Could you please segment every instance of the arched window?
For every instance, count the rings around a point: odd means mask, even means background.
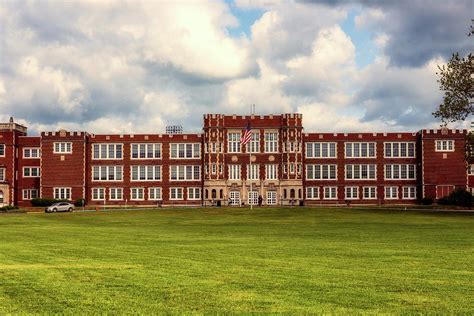
[[[295,191],[296,190],[292,189],[290,191],[290,198],[293,199],[295,198]]]
[[[283,195],[285,200],[287,197],[287,191],[288,190],[284,189],[283,193],[285,193]]]
[[[298,198],[301,199],[302,197],[302,191],[300,188],[298,191]]]
[[[212,198],[213,200],[217,198],[217,194],[215,189],[212,189]]]

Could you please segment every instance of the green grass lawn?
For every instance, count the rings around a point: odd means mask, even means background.
[[[157,312],[180,313],[251,312],[314,313],[325,312],[348,313],[416,313],[474,313],[474,214],[336,209],[228,209],[174,209],[51,214],[18,214],[0,215],[0,313],[148,313]]]

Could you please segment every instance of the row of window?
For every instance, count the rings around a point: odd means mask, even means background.
[[[345,180],[376,180],[377,176],[377,169],[375,164],[347,164],[345,167]],[[306,180],[337,180],[337,164],[306,164]],[[388,164],[384,166],[385,170],[385,180],[416,180],[416,165],[412,164]]]
[[[141,187],[131,187],[130,190],[130,199],[136,201],[145,200],[145,188]],[[147,200],[152,201],[162,200],[162,187],[149,187],[148,190],[148,195]],[[119,201],[124,199],[123,188],[109,188],[109,193],[108,200],[115,201]],[[169,189],[170,195],[170,200],[184,200],[184,188],[180,187],[173,187]],[[186,188],[187,192],[187,200],[201,200],[201,188],[197,187],[190,187]],[[106,200],[105,194],[106,192],[106,188],[92,188],[92,200],[97,201],[102,201]]]
[[[169,165],[170,175],[170,180],[175,181],[197,181],[201,179],[201,165]],[[162,181],[162,176],[161,165],[134,165],[130,167],[131,169],[131,181]],[[123,181],[123,166],[92,166],[92,181]]]
[[[349,200],[364,199],[377,199],[377,187],[373,186],[366,186],[362,187],[354,186],[346,186],[344,189],[345,195],[345,199]],[[333,200],[338,199],[338,192],[337,187],[333,186],[322,187],[322,191],[320,194],[320,187],[306,187],[306,199],[313,200],[318,199]],[[397,186],[386,186],[384,189],[384,198],[387,199],[408,199],[416,199],[416,186],[405,186],[401,187],[401,194],[399,198],[400,188]]]

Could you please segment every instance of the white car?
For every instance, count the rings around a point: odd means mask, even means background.
[[[74,209],[74,205],[68,202],[57,202],[59,203],[55,203],[45,209],[46,214],[47,213],[52,212],[56,212],[65,211],[72,212]]]

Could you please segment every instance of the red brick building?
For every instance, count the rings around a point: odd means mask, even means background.
[[[266,205],[308,204],[313,205],[353,203],[358,204],[413,204],[424,197],[441,198],[456,188],[471,189],[474,185],[474,168],[468,167],[464,159],[466,130],[423,130],[413,133],[308,133],[304,131],[302,114],[292,114],[251,116],[212,114],[204,115],[203,134],[185,134],[97,135],[71,131],[42,132],[40,136],[27,136],[27,127],[12,122],[0,124],[0,206],[11,204],[27,206],[34,197],[66,199],[73,201],[81,199],[92,205],[194,205],[258,203],[259,199]],[[249,144],[242,146],[239,139],[249,123],[252,130],[252,138]]]

